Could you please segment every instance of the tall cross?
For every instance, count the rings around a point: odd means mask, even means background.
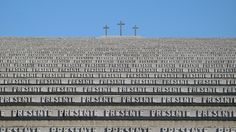
[[[122,36],[122,26],[126,24],[121,21],[116,25],[119,25],[120,27],[120,36]]]
[[[103,28],[105,31],[105,35],[106,37],[108,32],[109,26],[105,25]]]
[[[140,28],[135,25],[133,28],[134,30],[134,36],[138,35],[135,33],[137,33],[137,29],[138,29]]]

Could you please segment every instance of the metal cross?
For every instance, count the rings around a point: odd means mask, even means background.
[[[137,29],[138,29],[140,28],[135,25],[133,28],[134,30],[134,36],[138,35],[135,33],[137,33]]]
[[[105,35],[106,37],[108,32],[109,26],[105,25],[103,28],[105,31]]]
[[[126,24],[121,21],[116,25],[119,25],[120,27],[120,36],[122,36],[122,26]]]

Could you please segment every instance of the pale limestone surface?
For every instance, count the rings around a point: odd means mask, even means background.
[[[0,132],[5,131],[57,131],[97,131],[102,131],[123,132],[132,131],[189,132],[193,131],[202,132],[236,132],[236,78],[236,39],[203,39],[195,38],[191,39],[163,38],[121,37],[77,38],[54,37],[50,38],[36,37],[0,37],[0,107]]]

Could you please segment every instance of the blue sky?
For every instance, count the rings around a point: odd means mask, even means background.
[[[236,37],[236,0],[0,0],[0,36],[101,36],[105,33],[102,28],[107,23],[110,28],[108,35],[119,35],[119,28],[117,24],[121,19],[125,23],[124,30],[124,35],[133,35],[132,27],[135,25],[139,25],[138,35],[149,37]]]

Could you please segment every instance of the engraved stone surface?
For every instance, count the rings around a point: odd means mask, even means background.
[[[133,37],[76,38],[27,38],[1,37],[0,40],[0,132],[113,132],[236,132],[236,39],[156,39]]]

